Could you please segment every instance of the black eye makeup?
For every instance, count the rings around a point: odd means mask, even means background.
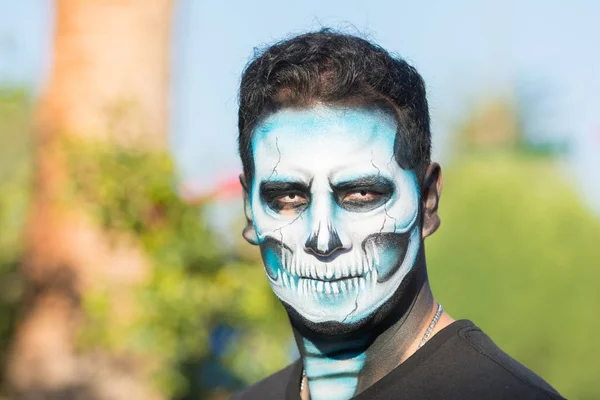
[[[261,200],[265,203],[273,210],[281,214],[292,213],[299,213],[307,208],[310,200],[309,187],[303,183],[297,182],[265,181],[260,184],[260,194]]]
[[[353,180],[331,185],[336,203],[342,208],[351,212],[368,212],[385,204],[393,196],[395,185],[389,180],[376,175],[372,177],[363,177]],[[310,186],[302,182],[290,181],[265,181],[260,184],[260,199],[272,210],[281,214],[297,214],[303,211],[310,205]]]
[[[335,195],[336,201],[340,207],[352,212],[367,212],[377,208],[383,205],[390,199],[394,192],[394,184],[387,179],[377,176],[367,177],[332,185]]]

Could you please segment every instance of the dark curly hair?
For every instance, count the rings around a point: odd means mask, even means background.
[[[255,55],[243,73],[240,86],[238,122],[239,134],[239,151],[247,181],[252,182],[254,168],[251,146],[251,135],[257,124],[264,118],[282,108],[289,107],[309,107],[318,102],[330,105],[378,107],[392,113],[398,122],[394,153],[401,168],[414,170],[420,182],[430,159],[431,145],[430,122],[424,82],[419,73],[403,59],[392,55],[382,48],[364,39],[352,35],[336,32],[330,29],[323,29],[316,32],[305,33],[277,43],[262,51],[255,51]]]

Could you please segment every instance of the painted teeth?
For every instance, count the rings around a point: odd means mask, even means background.
[[[289,286],[288,275],[288,274],[284,272],[283,275],[283,282],[285,287],[288,287]]]
[[[339,293],[339,289],[338,282],[332,282],[331,285],[333,293],[335,294]]]
[[[326,266],[324,265],[322,265],[317,268],[317,273],[318,277],[320,280],[324,280],[326,275]]]
[[[372,244],[373,258],[374,262],[377,264],[381,263],[380,262],[379,258],[379,254],[376,249],[374,244]]]
[[[326,279],[330,279],[333,277],[334,273],[334,269],[332,264],[327,264],[326,267]]]
[[[292,288],[300,294],[306,296],[311,296],[316,299],[330,298],[353,293],[357,290],[363,290],[373,287],[377,282],[377,270],[375,266],[379,261],[379,255],[374,244],[370,243],[365,249],[365,254],[354,253],[347,256],[343,256],[343,260],[339,258],[329,263],[323,263],[303,257],[297,257],[282,251],[281,259],[284,268],[277,271],[277,283],[286,288]]]
[[[349,273],[347,266],[344,265],[342,266],[337,267],[334,273],[334,277],[338,279],[347,277]]]

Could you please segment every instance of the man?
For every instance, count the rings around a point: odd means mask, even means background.
[[[438,209],[442,187],[441,167],[430,159],[429,115],[423,80],[414,68],[368,41],[352,36],[324,30],[295,37],[270,47],[251,62],[243,74],[240,91],[239,126],[239,146],[244,172],[240,178],[244,189],[247,224],[242,236],[260,248],[268,281],[288,312],[301,359],[238,395],[240,399],[550,399],[562,398],[550,385],[501,351],[482,331],[467,320],[454,321],[435,300],[427,279],[424,239],[436,231],[440,224]]]

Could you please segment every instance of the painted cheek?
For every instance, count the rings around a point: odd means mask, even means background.
[[[277,249],[271,246],[264,246],[264,244],[261,248],[261,252],[266,272],[272,280],[277,280],[279,272],[283,267],[280,257],[277,253]]]
[[[407,253],[409,242],[409,234],[382,233],[373,235],[367,238],[363,244],[365,253],[370,255],[374,266],[377,271],[378,282],[384,282],[392,277],[404,260]]]

